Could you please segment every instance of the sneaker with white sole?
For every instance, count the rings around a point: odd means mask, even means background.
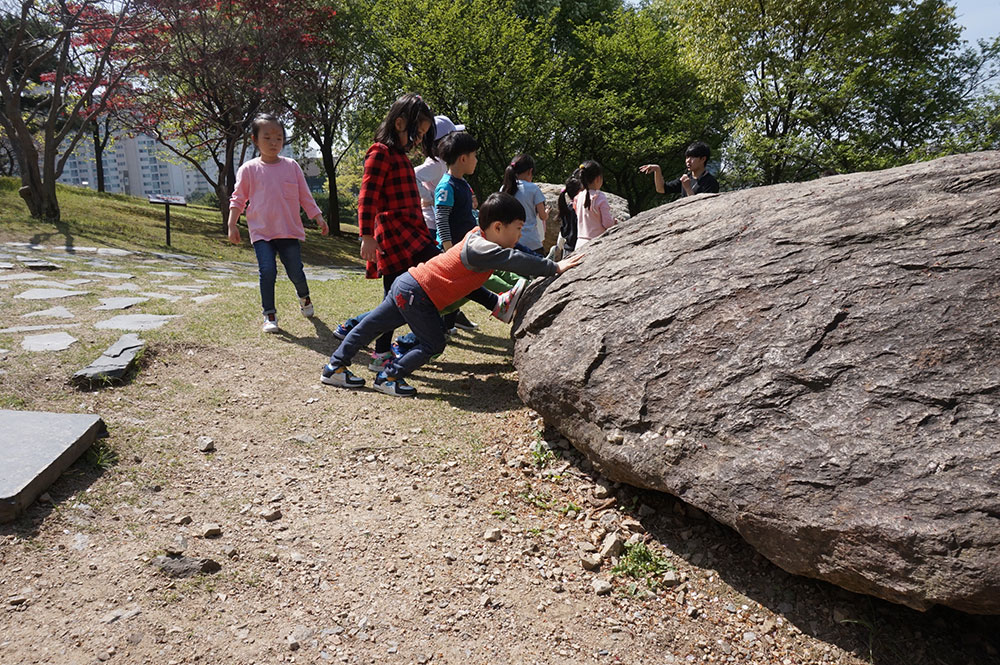
[[[375,372],[381,372],[387,364],[391,363],[395,358],[395,357],[391,350],[383,353],[373,353],[371,357],[371,361],[368,367],[369,370]]]
[[[358,388],[364,386],[365,382],[363,378],[357,377],[344,366],[335,366],[328,364],[322,369],[321,380],[323,384],[349,388]]]
[[[272,313],[264,315],[264,322],[262,326],[262,331],[266,333],[276,333],[280,330],[276,321],[276,314]]]
[[[478,324],[472,321],[460,310],[458,310],[454,322],[454,326],[465,331],[474,331],[479,327]]]
[[[343,340],[358,323],[353,319],[349,319],[342,324],[338,324],[336,328],[331,333],[337,338]]]
[[[387,394],[403,397],[416,396],[417,390],[408,384],[401,378],[388,376],[385,371],[380,371],[373,382],[374,389]]]
[[[308,317],[314,317],[314,309],[313,305],[309,296],[305,296],[307,297],[300,298],[300,310],[303,316]]]
[[[517,304],[527,284],[527,280],[521,277],[511,289],[503,293],[498,295],[498,303],[491,314],[502,322],[509,323],[513,318]]]

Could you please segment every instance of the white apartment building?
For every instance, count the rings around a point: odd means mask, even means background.
[[[210,187],[201,174],[192,167],[167,161],[168,152],[150,136],[141,135],[134,137],[115,137],[103,154],[102,161],[104,166],[105,190],[112,193],[123,193],[139,197],[154,195],[169,195],[190,197],[199,193],[209,191]],[[78,143],[75,152],[70,156],[58,181],[65,184],[97,188],[96,161],[92,142],[85,137]]]

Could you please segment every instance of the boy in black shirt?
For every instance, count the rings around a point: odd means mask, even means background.
[[[685,165],[688,172],[684,174],[679,178],[665,183],[660,166],[655,164],[648,164],[641,166],[639,170],[644,174],[653,173],[657,193],[670,193],[690,196],[702,193],[719,193],[719,184],[715,177],[707,171],[706,166],[710,153],[709,145],[701,141],[696,141],[689,146],[685,153]]]

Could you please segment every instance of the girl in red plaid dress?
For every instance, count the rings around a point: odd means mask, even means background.
[[[417,94],[405,94],[396,100],[375,133],[375,141],[366,154],[358,205],[359,230],[361,238],[360,256],[367,261],[366,274],[368,278],[382,277],[385,294],[389,290],[395,278],[437,254],[438,249],[424,221],[414,169],[406,152],[419,145],[425,156],[430,154],[434,140],[433,114],[427,104]],[[392,359],[391,345],[392,331],[377,339],[371,367],[380,371],[385,361]],[[352,322],[337,327],[335,334],[339,337],[346,333]]]

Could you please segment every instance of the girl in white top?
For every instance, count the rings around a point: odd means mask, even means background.
[[[598,162],[590,160],[584,162],[574,174],[583,185],[583,189],[575,196],[574,205],[578,221],[578,229],[576,247],[576,251],[580,251],[587,243],[602,234],[618,222],[612,216],[606,195],[600,190],[603,185],[603,170]]]
[[[423,164],[415,168],[415,172],[423,215],[428,228],[433,232],[436,228],[434,208],[434,192],[441,179],[447,172],[448,168],[444,161],[435,154],[426,158]],[[435,152],[440,141],[447,135],[457,131],[465,131],[465,125],[455,125],[447,116],[439,115],[434,117],[435,125]]]
[[[513,196],[519,200],[525,209],[526,217],[519,244],[534,253],[541,255],[545,236],[545,223],[548,218],[544,195],[539,187],[532,182],[535,163],[530,155],[522,154],[513,159],[505,171],[500,191]]]

